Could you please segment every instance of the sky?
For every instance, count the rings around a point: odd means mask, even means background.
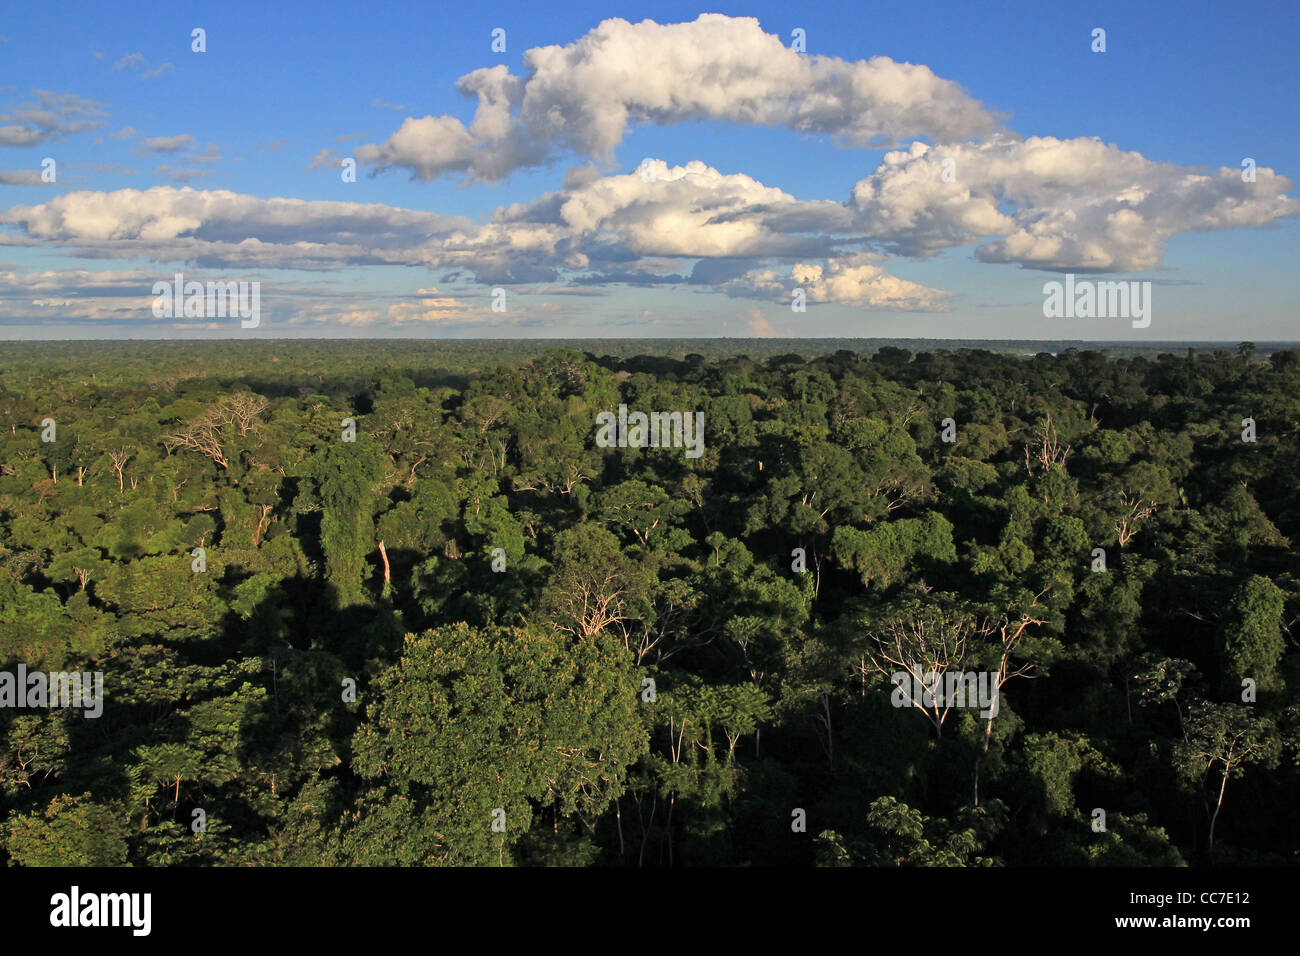
[[[1300,23],[1293,3],[1091,3],[1044,10],[1041,3],[807,4],[772,3],[310,4],[62,4],[49,13],[0,20],[0,339],[269,337],[907,337],[1124,341],[1299,340]],[[258,283],[258,318],[162,313],[156,286],[181,281]],[[1134,310],[1045,316],[1048,282],[1124,283]]]

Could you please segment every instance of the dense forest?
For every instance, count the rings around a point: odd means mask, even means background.
[[[24,344],[0,365],[0,671],[103,673],[102,709],[0,707],[0,856],[11,865],[1119,865],[1296,864],[1300,847],[1296,622],[1300,612],[1300,354],[1239,348],[1128,356],[1076,349],[1025,356],[973,349],[761,351],[746,341],[705,354],[612,355],[593,345],[512,352],[508,343],[418,351],[401,343]],[[703,451],[597,443],[598,414],[628,410],[703,414]],[[997,690],[997,707],[980,709],[940,689],[967,674]],[[900,672],[940,683],[899,683]]]

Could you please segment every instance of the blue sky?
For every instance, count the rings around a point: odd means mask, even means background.
[[[1300,47],[1294,6],[1263,3],[1240,9],[1205,3],[1089,4],[1044,11],[1039,4],[814,4],[793,12],[788,4],[287,4],[61,5],[52,16],[11,18],[0,33],[0,337],[33,338],[256,336],[615,336],[756,335],[1010,338],[1292,340],[1296,335],[1298,221],[1295,214]],[[264,320],[253,330],[230,321],[160,321],[150,310],[152,284],[181,272],[189,278],[261,281]],[[1126,318],[1047,319],[1042,285],[1068,271],[1093,280],[1152,281],[1150,326],[1135,329]],[[477,101],[456,89],[461,77],[494,66],[493,88],[512,91],[488,136],[474,125]],[[530,74],[526,50],[570,46]],[[886,165],[880,142],[923,153]],[[785,52],[795,28],[807,37],[803,63]],[[1259,178],[1247,185],[1235,173],[1245,156],[1255,159]],[[338,162],[357,159],[357,182],[342,182]],[[192,28],[206,30],[206,52],[191,51]],[[38,180],[46,157],[56,160],[56,182]],[[1106,29],[1106,52],[1091,51],[1095,27]],[[505,29],[505,53],[490,49],[495,27]],[[505,312],[492,312],[493,289],[505,289]],[[935,186],[944,158],[953,160],[951,178]],[[790,308],[797,288],[806,292],[806,312]]]

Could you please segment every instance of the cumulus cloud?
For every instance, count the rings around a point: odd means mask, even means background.
[[[755,271],[724,284],[722,290],[732,296],[754,297],[791,302],[795,289],[803,289],[808,303],[833,303],[866,307],[878,311],[946,311],[951,294],[896,277],[874,263],[874,257],[868,253],[837,259],[832,257],[823,263],[797,263],[787,275],[771,270]]]
[[[479,102],[470,126],[451,116],[407,118],[385,143],[360,147],[356,158],[378,170],[398,166],[422,181],[462,170],[476,180],[497,181],[519,168],[542,165],[567,152],[608,161],[634,122],[666,124],[697,120],[719,120],[745,125],[780,126],[804,133],[825,135],[844,145],[883,148],[920,135],[942,142],[992,133],[997,119],[957,84],[937,76],[928,68],[880,56],[856,61],[794,52],[777,35],[765,33],[756,19],[704,13],[694,22],[669,24],[608,19],[573,43],[532,48],[524,54],[526,77],[513,76],[503,64],[474,71],[460,78],[457,88]]]
[[[997,236],[976,249],[978,259],[1052,270],[1142,271],[1161,264],[1167,240],[1176,233],[1262,226],[1300,212],[1300,203],[1285,194],[1294,184],[1270,169],[1257,169],[1255,182],[1243,182],[1240,169],[1223,168],[1211,174],[1155,161],[1092,138],[1033,137],[1023,140],[1002,136],[983,142],[930,146],[916,142],[907,150],[888,153],[874,173],[854,186],[850,205],[861,233],[895,254],[919,256]]]
[[[361,163],[379,168],[400,167],[410,169],[415,177],[422,180],[430,180],[446,172],[468,169],[473,161],[476,150],[475,140],[459,120],[452,117],[427,116],[419,119],[406,118],[400,128],[382,145],[362,145],[355,151]]]
[[[847,201],[801,200],[743,174],[721,172],[698,161],[675,166],[653,159],[626,174],[599,176],[585,168],[566,177],[563,188],[532,201],[502,207],[485,223],[385,205],[254,197],[226,191],[170,188],[72,193],[0,213],[0,221],[29,239],[72,248],[82,257],[126,259],[137,256],[214,268],[288,268],[311,271],[362,265],[421,266],[445,280],[578,289],[612,285],[681,285],[788,304],[798,288],[811,304],[834,303],[875,310],[943,311],[949,294],[893,275],[881,264],[893,256],[923,257],[947,248],[972,244],[979,259],[1047,269],[1144,269],[1159,264],[1166,239],[1175,232],[1263,225],[1298,211],[1288,181],[1260,167],[1252,184],[1230,169],[1211,174],[1147,160],[1095,140],[999,139],[990,142],[913,148],[888,154],[873,174],[857,183]],[[438,313],[439,303],[405,304],[387,318],[398,323]]]
[[[236,242],[296,243],[326,235],[341,243],[396,244],[403,248],[437,230],[468,224],[468,220],[377,204],[256,197],[223,190],[197,190],[190,188],[155,187],[145,190],[124,189],[111,192],[82,191],[65,194],[41,205],[13,207],[0,214],[0,223],[21,225],[28,235],[42,239],[75,242],[102,240],[167,240],[189,238],[202,242]]]
[[[561,226],[567,235],[588,240],[586,254],[620,259],[629,254],[639,257],[723,257],[798,254],[797,241],[769,230],[756,213],[769,208],[796,205],[794,197],[743,174],[726,175],[697,160],[673,167],[661,160],[647,160],[632,174],[600,177],[528,204],[508,207],[495,217],[495,223],[514,225],[529,223]]]

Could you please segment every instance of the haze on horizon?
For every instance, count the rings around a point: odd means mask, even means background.
[[[976,12],[953,3],[871,13],[834,8],[793,12],[773,3],[712,7],[569,2],[530,12],[370,10],[291,3],[274,23],[248,2],[197,15],[156,4],[133,16],[76,4],[68,15],[6,24],[0,37],[0,337],[14,339],[294,337],[597,338],[824,337],[1129,342],[1294,341],[1300,284],[1295,91],[1300,85],[1294,12],[1265,4],[1249,18],[1206,4],[1109,5],[1047,16],[1029,3]],[[254,329],[227,318],[157,319],[151,288],[180,274],[187,280],[259,282],[263,317]],[[1118,317],[1045,319],[1043,285],[1069,273],[1084,281],[1149,283],[1150,325]]]

